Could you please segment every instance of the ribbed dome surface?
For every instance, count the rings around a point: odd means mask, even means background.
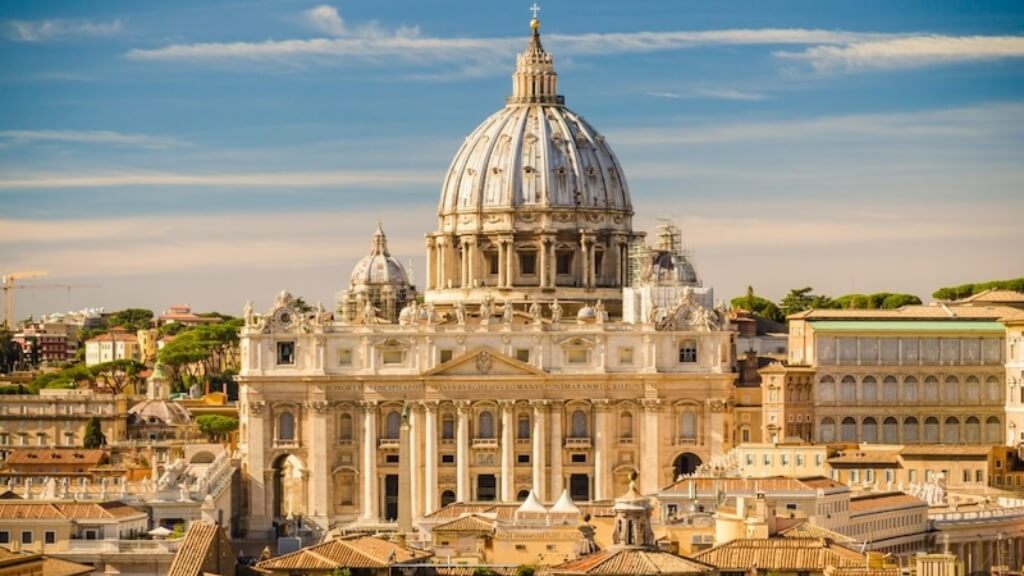
[[[539,104],[510,104],[484,121],[466,140],[455,156],[444,183],[440,208],[441,213],[495,209],[508,209],[522,206],[568,208],[580,207],[632,211],[628,189],[622,169],[605,139],[581,117],[563,106]]]
[[[382,229],[379,226],[374,234],[370,254],[356,264],[350,278],[350,286],[365,285],[404,285],[408,283],[407,273],[403,265],[396,259],[392,257],[388,251],[386,237]]]
[[[191,424],[191,416],[185,408],[176,403],[165,400],[146,400],[135,405],[129,409],[128,425],[150,425],[181,426]]]

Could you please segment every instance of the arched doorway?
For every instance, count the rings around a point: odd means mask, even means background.
[[[684,452],[676,457],[673,463],[674,478],[677,478],[681,475],[685,475],[692,474],[702,462],[699,456],[688,452]]]
[[[293,454],[282,454],[275,459],[273,466],[273,514],[276,520],[285,518],[290,514],[294,516],[305,514],[306,491],[305,486],[305,471],[304,466],[300,458]]]

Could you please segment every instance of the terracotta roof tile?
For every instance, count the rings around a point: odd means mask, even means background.
[[[865,556],[855,551],[833,544],[827,540],[819,538],[770,538],[766,539],[737,539],[694,555],[697,560],[710,564],[724,571],[745,571],[756,565],[759,570],[790,571],[819,571],[823,566],[846,567],[864,566],[866,560]]]
[[[816,525],[806,521],[799,521],[796,525],[779,532],[779,535],[784,538],[820,538],[828,539],[839,544],[854,544],[857,540],[829,529]]]
[[[992,445],[967,445],[927,444],[914,444],[904,446],[900,451],[900,456],[944,456],[953,455],[975,457],[987,457],[994,448]]]
[[[922,500],[914,496],[900,492],[891,492],[887,493],[869,494],[852,497],[850,500],[849,509],[851,514],[871,512],[881,509],[892,508],[909,508],[918,507],[927,508],[927,504]]]
[[[473,515],[468,515],[445,523],[435,526],[433,530],[435,532],[485,533],[489,533],[494,531],[494,520]]]
[[[46,557],[43,559],[42,576],[80,576],[92,573],[95,567],[52,557]]]
[[[190,524],[184,539],[171,564],[167,576],[199,576],[206,559],[218,535],[218,527],[215,523],[196,521]]]
[[[401,545],[376,537],[355,537],[332,540],[258,563],[257,568],[275,571],[287,571],[300,570],[304,571],[329,570],[337,567],[360,568],[384,568],[396,564],[403,564],[422,561],[431,557],[431,553]]]
[[[633,575],[637,576],[656,575],[693,575],[713,573],[715,568],[704,563],[660,550],[627,548],[615,550],[604,550],[554,567],[549,570],[550,574],[578,575]]]
[[[117,501],[101,503],[57,503],[18,501],[0,501],[0,519],[35,519],[42,520],[57,519],[90,520],[125,518],[146,514],[142,511]]]

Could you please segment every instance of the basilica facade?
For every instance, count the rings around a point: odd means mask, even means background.
[[[399,526],[454,502],[526,500],[531,491],[540,501],[553,502],[565,491],[576,501],[603,501],[625,492],[632,477],[647,495],[732,447],[733,339],[725,310],[702,285],[669,226],[651,246],[632,226],[633,209],[625,174],[607,141],[559,96],[553,58],[541,45],[540,22],[534,19],[527,48],[517,59],[512,95],[503,108],[474,130],[458,151],[443,182],[436,230],[426,234],[428,272],[422,297],[418,297],[400,263],[390,255],[384,230],[377,229],[368,258],[358,264],[336,307],[303,311],[290,293],[280,292],[270,310],[258,314],[247,305],[241,337],[240,436],[250,531],[267,529],[288,516],[301,516],[322,529]]]

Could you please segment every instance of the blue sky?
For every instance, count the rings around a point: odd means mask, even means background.
[[[529,2],[210,1],[69,3],[0,1],[0,272],[43,268],[54,282],[101,284],[71,292],[21,290],[19,311],[28,314],[85,306],[162,308],[174,303],[232,311],[249,299],[265,305],[281,287],[327,303],[343,286],[353,263],[366,251],[375,222],[382,219],[395,253],[422,271],[423,234],[432,229],[442,175],[461,138],[504,103],[515,56],[528,39]],[[900,289],[926,296],[943,284],[1024,275],[1020,218],[1024,209],[1024,5],[1019,2],[627,2],[562,0],[542,3],[544,45],[553,53],[567,103],[607,136],[627,171],[640,229],[668,214],[681,224],[705,281],[730,298],[750,284],[773,298],[804,284],[828,293]]]

